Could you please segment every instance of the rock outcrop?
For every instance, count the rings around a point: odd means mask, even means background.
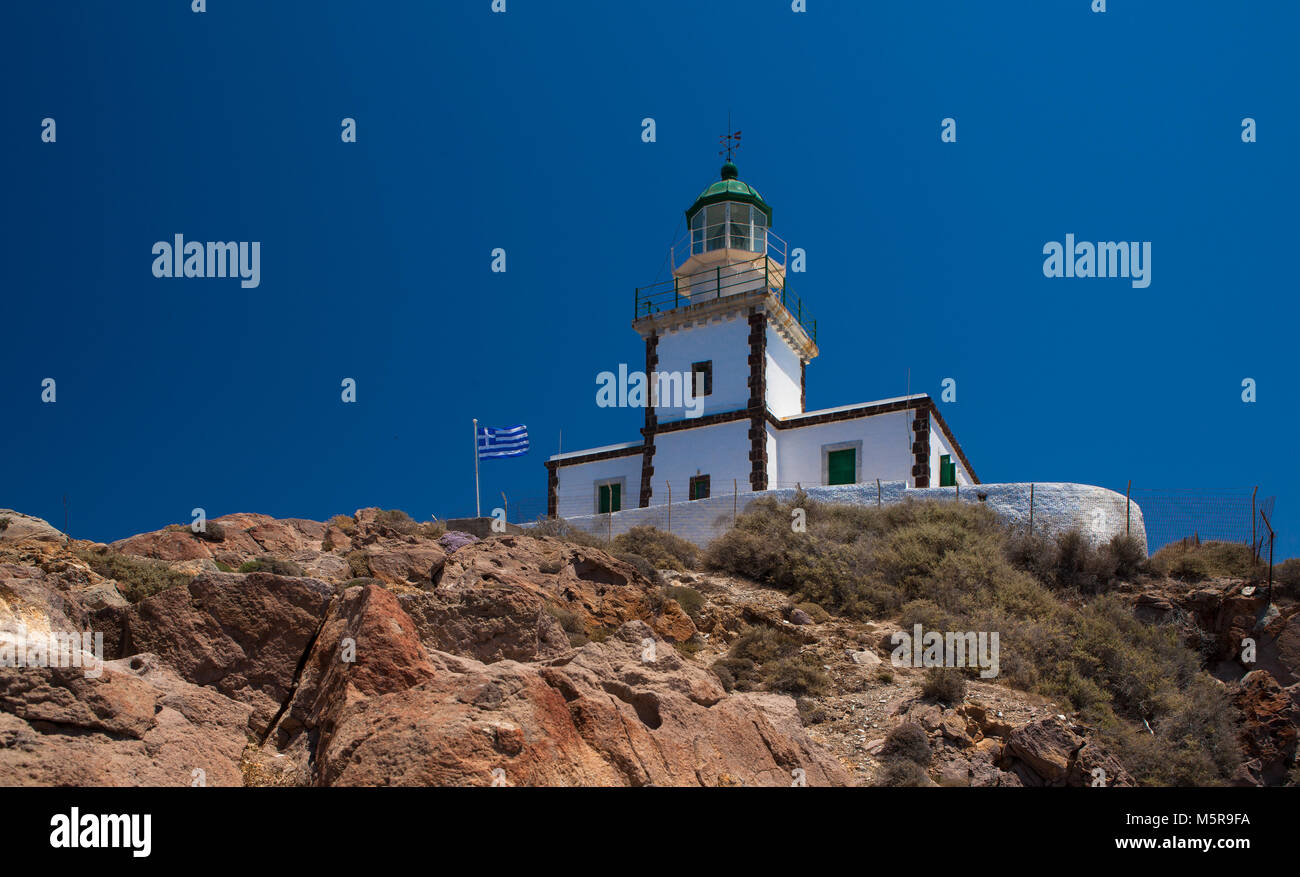
[[[102,636],[104,662],[96,675],[76,667],[0,667],[0,784],[631,785],[847,785],[851,780],[837,761],[807,738],[792,697],[775,694],[728,694],[709,670],[684,658],[675,648],[697,634],[690,617],[632,565],[593,548],[522,535],[451,539],[365,509],[346,522],[278,521],[254,514],[214,518],[202,535],[179,526],[101,546],[42,537],[40,528],[0,549],[0,622],[11,630],[91,632]],[[90,563],[128,575],[164,576],[134,582],[132,605]],[[255,559],[277,572],[221,572]],[[101,564],[107,556],[139,560]],[[290,560],[303,574],[286,576]]]

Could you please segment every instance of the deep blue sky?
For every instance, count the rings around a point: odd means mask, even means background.
[[[187,0],[82,3],[10,0],[0,8],[1,146],[5,166],[3,340],[0,349],[0,503],[62,524],[67,494],[72,535],[107,540],[189,519],[192,507],[319,518],[373,504],[443,517],[473,512],[471,422],[530,425],[533,453],[483,465],[485,507],[506,490],[518,510],[544,510],[546,458],[562,430],[566,450],[637,439],[641,412],[595,407],[595,374],[644,355],[629,322],[634,288],[662,278],[666,248],[682,231],[682,211],[717,175],[716,140],[731,119],[745,134],[737,165],[775,208],[775,231],[810,254],[796,288],[819,318],[822,356],[808,368],[810,409],[898,395],[958,380],[958,402],[941,406],[983,481],[1056,480],[1148,488],[1260,486],[1276,496],[1281,555],[1300,553],[1300,508],[1291,438],[1299,423],[1295,371],[1296,38],[1300,7],[1289,3],[1124,2],[1094,15],[1087,0],[898,3],[809,0],[810,12],[794,15],[787,0],[509,1],[506,15],[491,14],[489,0],[365,3],[210,0],[207,14],[192,14]],[[261,241],[262,286],[245,291],[232,279],[155,280],[151,245],[179,233],[193,240]],[[1152,241],[1153,283],[1140,291],[1124,280],[1045,279],[1042,246],[1069,233],[1083,240]],[[940,143],[940,119],[957,118],[958,143]],[[1259,143],[1241,143],[1242,117],[1258,119]],[[341,118],[357,118],[358,143],[340,142]],[[508,273],[490,273],[490,251],[507,248]],[[57,144],[40,142],[40,119],[57,119]],[[357,404],[339,401],[342,378],[358,380]],[[58,402],[40,402],[42,378],[57,379]],[[1258,381],[1257,403],[1240,401],[1242,378]],[[658,142],[642,143],[640,121],[656,118]]]

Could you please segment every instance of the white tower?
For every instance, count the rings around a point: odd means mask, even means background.
[[[816,326],[786,286],[786,244],[771,231],[772,210],[755,188],[739,180],[736,166],[728,160],[721,169],[721,179],[707,188],[686,211],[688,235],[672,248],[673,280],[636,290],[634,327],[646,342],[646,373],[695,375],[692,385],[703,390],[702,406],[689,413],[682,405],[660,404],[646,408],[640,506],[650,505],[654,482],[687,485],[690,500],[713,485],[697,485],[701,467],[730,490],[736,480],[742,490],[764,490],[772,479],[776,440],[773,422],[804,412],[804,368],[817,355]],[[678,453],[677,444],[695,447],[694,453]],[[701,463],[700,447],[710,449]]]

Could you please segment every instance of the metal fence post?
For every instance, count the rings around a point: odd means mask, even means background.
[[[877,502],[878,508],[882,507],[882,501],[881,482],[879,478],[876,479],[877,489]]]
[[[1131,479],[1127,482],[1126,493],[1126,537],[1131,536]]]
[[[670,482],[665,482],[667,489],[667,531],[671,533],[671,486]]]
[[[1032,538],[1033,532],[1034,502],[1034,486],[1032,482],[1030,485],[1029,522],[1029,534]]]
[[[1256,520],[1257,516],[1256,507],[1256,497],[1258,486],[1257,484],[1252,491],[1251,504],[1251,520],[1252,534],[1251,533],[1252,551],[1256,565],[1259,559],[1260,545],[1257,539],[1256,528]]]
[[[738,507],[738,479],[733,478],[733,517],[732,526],[735,527]]]

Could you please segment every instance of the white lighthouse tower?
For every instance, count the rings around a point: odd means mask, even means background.
[[[928,395],[921,394],[810,412],[805,410],[806,366],[818,355],[816,323],[787,285],[787,246],[772,230],[772,209],[754,187],[742,181],[729,155],[718,180],[704,190],[686,211],[688,234],[671,249],[672,280],[635,290],[633,327],[645,342],[645,372],[660,391],[646,410],[641,440],[552,456],[549,460],[548,514],[566,517],[612,512],[672,502],[695,500],[722,493],[763,491],[779,486],[853,484],[869,481],[905,481],[912,487],[977,483],[971,468]],[[698,394],[689,407],[672,391],[686,383]]]

